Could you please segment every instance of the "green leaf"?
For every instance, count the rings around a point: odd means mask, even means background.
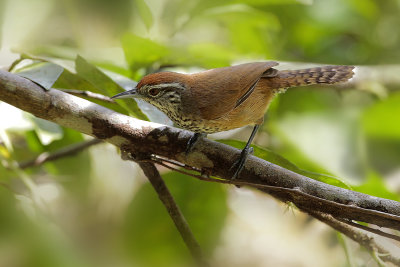
[[[125,90],[117,83],[93,65],[87,62],[86,60],[79,56],[78,55],[75,62],[76,66],[76,70],[79,75],[93,86],[92,88],[95,88],[95,92],[105,95],[112,96]],[[139,119],[148,120],[147,116],[142,113],[134,99],[128,99],[124,101],[119,101],[119,105],[130,112],[130,114],[134,116]]]
[[[47,145],[56,140],[62,139],[63,135],[63,131],[62,127],[55,123],[42,119],[35,117],[30,117],[33,122],[35,126],[35,130],[40,141],[43,145]]]
[[[230,65],[230,63],[234,58],[234,54],[230,50],[225,47],[223,47],[214,43],[195,43],[197,44],[192,44],[188,46],[188,53],[191,55],[190,60],[192,62],[186,62],[189,63],[199,65],[207,68],[211,68],[224,67]]]
[[[90,172],[91,174],[91,163],[89,151],[86,149],[70,157],[63,157],[57,160],[45,163],[44,167],[47,172],[53,174],[55,179],[63,186],[63,188],[73,192],[76,197],[85,196],[89,187],[91,179]],[[56,140],[42,149],[45,151],[51,153],[78,143],[84,142],[85,140],[82,134],[74,130],[67,128],[63,128],[64,135],[62,139]]]
[[[60,76],[59,79],[55,82],[54,87],[56,88],[69,89],[73,89],[85,91],[90,91],[94,92],[99,91],[96,87],[86,80],[80,76],[74,73],[73,73],[66,69],[65,68],[63,72]]]
[[[120,86],[109,77],[101,71],[96,67],[85,60],[85,59],[78,55],[75,61],[75,67],[78,75],[79,75],[91,84],[96,89],[96,93],[100,93],[104,95],[110,94],[116,94],[124,90],[121,86]]]
[[[148,30],[151,28],[154,22],[153,20],[153,16],[151,11],[145,0],[135,0],[135,3],[138,10],[138,12],[142,20],[146,26]]]
[[[139,266],[192,266],[191,257],[170,217],[151,186],[147,183],[139,189],[127,211],[127,216],[125,222],[125,228],[123,235],[127,251],[134,260],[140,262]],[[227,214],[226,193],[223,186],[216,184],[199,181],[185,175],[177,173],[169,173],[163,176],[172,194],[187,220],[190,227],[203,250],[207,253],[211,253],[218,244],[220,234]]]
[[[368,172],[366,181],[362,184],[357,186],[354,186],[354,190],[360,192],[378,197],[395,200],[395,201],[399,201],[400,198],[398,194],[396,194],[388,189],[384,182],[384,181],[381,176],[377,173],[373,171]]]
[[[131,69],[135,71],[143,67],[148,67],[152,65],[156,62],[160,61],[169,54],[168,48],[149,39],[143,38],[133,34],[125,34],[122,39],[122,45],[125,55],[127,61]]]
[[[21,55],[22,60],[29,59],[35,61],[39,61],[39,63],[32,64],[17,70],[17,74],[23,74],[20,76],[26,77],[43,86],[46,86],[47,89],[51,87],[58,89],[70,89],[94,92],[104,94],[104,90],[91,83],[77,74],[73,73],[67,69],[67,65],[69,65],[70,61],[65,61],[57,60],[57,64],[50,62],[45,59],[35,57],[25,54]],[[82,95],[80,97],[113,110],[120,113],[127,115],[132,113],[132,108],[125,106],[125,108],[113,103],[106,102]],[[136,104],[136,101],[132,100],[127,101],[133,103],[133,108]],[[55,70],[62,71],[59,75]],[[49,77],[44,76],[48,72]],[[56,60],[54,57],[49,60]],[[63,66],[59,65],[58,64],[59,63],[63,64]],[[109,93],[113,95],[117,93]],[[21,58],[20,60],[17,62],[21,62]],[[66,65],[66,68],[62,67]]]
[[[64,71],[54,85],[55,88],[66,89],[71,89],[84,91],[97,92],[100,90],[80,76],[65,69]],[[92,97],[87,97],[83,95],[79,95],[80,97],[113,110],[120,113],[127,115],[131,112],[130,111],[114,103],[111,103],[91,98]]]
[[[272,56],[270,48],[273,44],[266,34],[266,32],[274,32],[280,29],[280,25],[278,19],[273,14],[249,7],[236,5],[229,8],[221,8],[212,10],[207,13],[209,19],[218,20],[229,30],[230,40],[234,47],[238,52],[243,54],[258,55],[262,54],[268,57]]]
[[[269,129],[275,133],[286,146],[293,148],[299,152],[297,158],[291,160],[299,166],[303,166],[305,160],[312,163],[320,169],[324,170],[336,177],[340,177],[349,181],[359,181],[365,176],[364,161],[365,154],[362,148],[363,138],[360,132],[357,113],[352,110],[343,109],[339,111],[328,111],[297,113],[288,113],[281,117],[277,120],[269,122]]]
[[[310,178],[316,180],[332,185],[348,189],[351,189],[351,187],[343,181],[335,177],[308,171],[299,168],[294,164],[288,160],[281,156],[267,149],[263,148],[253,145],[254,151],[254,155],[267,161],[279,166]],[[219,140],[217,141],[237,148],[242,149],[246,144],[245,142],[234,140]]]
[[[371,137],[383,138],[392,139],[400,139],[400,125],[399,121],[400,115],[400,93],[393,93],[386,99],[377,103],[365,111],[362,120],[363,128],[366,134]]]
[[[313,3],[313,0],[267,0],[269,1],[261,0],[239,0],[235,1],[243,4],[246,4],[254,6],[258,6],[275,5],[282,5],[301,4],[305,4],[309,5]]]
[[[49,62],[38,62],[40,63],[35,63],[28,66],[17,72],[18,75],[26,78],[40,85],[46,89],[50,89],[62,73],[64,68],[56,64]]]
[[[45,147],[38,137],[37,131],[33,130],[29,130],[31,131],[27,131],[24,133],[26,142],[29,149],[31,151],[35,153],[36,153],[36,155],[45,151]]]

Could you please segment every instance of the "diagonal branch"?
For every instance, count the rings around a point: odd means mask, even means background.
[[[399,241],[399,237],[385,232],[342,219],[334,218],[332,215],[313,210],[302,209],[302,211],[330,226],[334,229],[340,232],[367,249],[372,254],[377,254],[380,260],[400,266],[400,258],[393,256],[382,246],[375,242],[374,238],[369,236],[365,233],[354,228],[358,228]],[[138,162],[153,162],[170,169],[193,177],[204,181],[219,182],[230,184],[242,185],[247,185],[246,183],[229,180],[217,180],[213,178],[206,177],[177,169],[165,163],[166,161],[170,164],[194,171],[199,171],[194,168],[184,165],[180,163],[154,156],[151,160],[142,160]],[[274,193],[269,193],[273,196],[279,199],[279,195],[275,195]],[[285,199],[280,199],[281,201],[285,201]],[[268,188],[265,185],[264,188]]]
[[[22,169],[33,167],[41,165],[46,162],[56,160],[60,158],[74,155],[89,147],[97,144],[102,143],[102,140],[97,139],[93,139],[91,140],[82,142],[78,144],[74,144],[70,146],[66,147],[63,148],[53,153],[50,153],[46,152],[42,153],[35,158],[34,159],[19,163],[19,167]]]
[[[387,250],[375,242],[373,238],[360,231],[358,231],[353,228],[345,223],[340,221],[328,214],[324,214],[317,211],[309,210],[308,209],[307,213],[317,219],[325,223],[345,235],[349,238],[358,243],[367,249],[371,253],[375,253],[379,254],[379,258],[384,261],[392,263],[400,267],[400,258],[392,256]]]
[[[153,154],[177,161],[203,171],[210,175],[227,180],[232,176],[231,166],[239,156],[240,150],[206,139],[200,140],[192,152],[186,155],[185,151],[187,142],[193,133],[183,130],[154,123],[142,121],[120,114],[80,98],[52,89],[47,91],[30,81],[10,73],[0,71],[0,99],[8,103],[33,114],[38,117],[49,120],[113,144],[132,154]],[[400,203],[392,200],[384,199],[337,187],[317,181],[293,172],[250,155],[240,176],[235,182],[248,185],[270,194],[283,201],[293,202],[298,208],[305,211],[310,210],[331,215],[339,220],[354,221],[360,221],[391,229],[400,230]]]
[[[240,150],[206,139],[200,140],[192,152],[187,155],[185,153],[186,144],[192,133],[172,127],[169,127],[154,123],[142,121],[120,114],[90,102],[56,90],[45,90],[30,81],[13,74],[2,71],[0,75],[0,99],[35,115],[111,143],[130,153],[155,154],[178,161],[205,171],[211,175],[226,179],[230,179],[232,172],[230,168],[239,155]],[[281,194],[287,201],[291,201],[297,205],[315,209],[344,219],[362,221],[394,229],[400,230],[400,203],[391,200],[379,198],[326,184],[298,174],[250,155],[241,174],[240,182],[245,182],[254,186],[261,185],[289,189]],[[260,188],[265,192],[269,189]]]
[[[153,156],[151,160],[145,160],[148,162],[156,163],[171,170],[190,176],[203,181],[215,182],[234,185],[239,186],[253,186],[259,189],[269,190],[271,195],[284,202],[286,202],[286,198],[280,199],[279,192],[290,192],[308,197],[312,197],[313,196],[308,196],[300,191],[296,190],[291,190],[286,188],[282,188],[274,186],[270,186],[259,184],[252,184],[235,180],[229,180],[221,179],[206,177],[202,175],[197,175],[192,172],[184,171],[180,168],[188,169],[188,170],[197,172],[201,172],[201,170],[173,161],[163,158],[157,156]],[[400,242],[400,236],[392,234],[376,229],[356,223],[347,219],[337,218],[341,222],[354,227],[392,239]],[[342,205],[333,202],[329,203],[328,204],[340,206]],[[303,207],[304,212],[311,213],[307,209]],[[177,166],[173,168],[171,165]]]
[[[187,222],[182,213],[171,194],[157,169],[153,163],[144,162],[140,162],[139,165],[150,182],[154,189],[157,193],[161,201],[164,205],[177,228],[183,239],[186,245],[190,251],[198,266],[208,266],[204,259],[200,246],[196,240]]]

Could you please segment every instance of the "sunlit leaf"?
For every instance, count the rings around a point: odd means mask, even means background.
[[[98,92],[99,89],[83,78],[77,74],[70,72],[66,68],[57,81],[54,85],[55,88],[60,89],[66,89],[79,90],[84,92],[87,91],[94,92]],[[79,97],[84,98],[90,101],[108,108],[120,113],[127,115],[131,112],[130,111],[114,103],[111,103],[99,100],[89,97],[85,96],[84,94],[80,94]]]
[[[237,0],[233,2],[237,2],[239,3],[257,6],[275,5],[279,5],[298,4],[298,3],[305,4],[312,4],[313,2],[313,0],[267,0],[269,1],[263,0]]]
[[[122,45],[125,55],[126,59],[132,70],[136,70],[143,67],[148,67],[159,61],[169,53],[168,48],[158,43],[149,39],[143,38],[133,34],[125,34],[122,39]]]
[[[53,63],[47,62],[40,62],[31,65],[17,72],[18,75],[29,79],[35,82],[41,86],[46,89],[50,89],[59,77],[63,71],[63,67]]]
[[[104,63],[102,62],[95,64],[102,69],[118,74],[122,75],[126,77],[130,77],[131,75],[131,71],[124,66],[121,66],[107,62]]]
[[[91,64],[82,57],[78,55],[75,61],[76,66],[76,70],[78,74],[96,88],[96,93],[100,93],[105,95],[110,94],[116,94],[124,90],[109,77],[100,70],[95,66]]]
[[[267,57],[271,57],[272,50],[267,46],[271,41],[266,33],[278,30],[280,27],[279,22],[273,14],[244,7],[246,6],[232,6],[232,8],[218,8],[210,10],[207,14],[210,18],[220,20],[229,30],[230,38],[233,45],[240,53],[253,55],[262,54],[266,55]]]
[[[6,159],[10,158],[10,154],[8,150],[7,151],[6,147],[2,146],[0,146],[0,157],[6,158]]]
[[[135,0],[135,3],[138,10],[138,12],[141,18],[146,26],[148,30],[152,27],[153,23],[153,16],[151,11],[145,0]]]
[[[363,127],[365,131],[368,136],[381,138],[400,139],[400,125],[399,121],[400,115],[400,93],[393,93],[386,99],[382,101],[378,102],[366,111],[363,116]]]
[[[78,75],[69,71],[65,69],[58,79],[54,85],[55,88],[68,89],[73,89],[85,91],[90,91],[95,92],[99,90],[96,87],[86,80]]]
[[[350,6],[360,14],[365,17],[372,20],[373,19],[375,19],[378,14],[379,10],[378,5],[379,4],[372,0],[367,0],[363,1],[351,1],[349,2]]]
[[[96,88],[95,92],[108,96],[112,96],[125,90],[118,84],[96,67],[89,63],[84,59],[82,57],[78,56],[76,60],[76,69],[78,74]],[[128,99],[123,101],[118,101],[119,105],[127,110],[129,110],[131,114],[140,119],[148,120],[146,116],[140,110],[137,105],[136,101],[132,99]]]
[[[58,140],[62,138],[63,136],[63,132],[62,127],[55,123],[49,121],[34,117],[31,117],[32,120],[35,126],[35,130],[40,140],[43,145],[47,145],[54,141],[54,140]]]
[[[350,110],[340,110],[342,111],[325,112],[290,113],[274,121],[269,123],[269,128],[286,144],[296,149],[299,153],[300,158],[292,159],[298,166],[302,166],[303,159],[307,159],[328,172],[347,181],[360,181],[365,175],[362,164],[362,160],[365,156],[360,146],[362,140],[356,114]]]
[[[226,48],[223,47],[216,44],[210,43],[197,43],[189,46],[188,49],[188,53],[191,55],[192,63],[196,63],[201,66],[208,68],[212,68],[223,67],[228,66],[234,58],[234,54]]]
[[[31,151],[38,154],[44,151],[45,150],[45,146],[43,144],[40,140],[35,130],[30,130],[32,131],[26,131],[25,134],[25,140],[30,151]]]
[[[389,190],[385,184],[383,179],[379,174],[369,170],[366,181],[364,182],[360,185],[354,186],[354,190],[367,194],[383,198],[399,201],[400,198],[399,195]]]

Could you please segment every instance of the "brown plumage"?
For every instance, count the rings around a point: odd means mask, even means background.
[[[138,83],[135,89],[114,96],[114,98],[131,97],[139,97],[156,106],[180,127],[197,133],[189,141],[187,151],[190,151],[200,134],[214,133],[241,127],[247,125],[256,125],[237,163],[237,167],[232,179],[236,178],[243,167],[247,155],[251,152],[250,145],[268,107],[274,95],[284,89],[292,87],[316,84],[331,84],[348,81],[353,75],[353,66],[328,66],[296,70],[287,70],[279,71],[273,68],[279,63],[271,61],[250,63],[223,68],[214,69],[192,74],[183,74],[171,72],[163,72],[147,75]]]
[[[236,128],[251,124],[260,124],[267,108],[274,95],[282,89],[298,86],[317,84],[331,84],[348,81],[353,75],[353,66],[328,66],[296,70],[287,70],[279,71],[273,68],[279,63],[271,61],[250,63],[229,67],[214,69],[192,74],[185,74],[170,72],[163,72],[147,75],[139,82],[136,88],[137,94],[166,113],[179,127],[197,132],[212,133]],[[173,91],[179,99],[179,105],[172,105],[161,94],[155,98],[147,93],[153,87],[163,86],[162,91],[167,92]]]
[[[353,75],[354,66],[326,66],[322,67],[318,67],[296,70],[289,70],[279,71],[277,76],[269,79],[269,86],[273,87],[282,88],[287,88],[297,86],[303,86],[315,84],[333,84],[348,81]]]

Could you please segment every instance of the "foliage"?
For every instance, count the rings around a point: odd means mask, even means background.
[[[49,88],[84,90],[111,96],[131,86],[146,73],[162,70],[195,71],[204,68],[220,67],[243,61],[269,60],[361,65],[398,64],[400,60],[400,36],[396,26],[400,24],[398,1],[353,0],[349,1],[261,0],[129,0],[107,1],[6,0],[0,3],[1,43],[0,57],[2,66],[13,66],[13,71]],[[189,255],[155,195],[136,170],[115,161],[116,151],[105,147],[98,153],[92,150],[22,171],[15,163],[30,159],[43,152],[51,152],[86,139],[81,134],[19,112],[0,102],[0,205],[0,266],[82,266],[97,265],[185,266],[189,265]],[[327,183],[382,197],[399,200],[399,188],[389,187],[387,181],[399,180],[400,142],[400,98],[396,88],[387,88],[379,85],[385,93],[378,95],[368,90],[294,89],[276,97],[265,117],[265,124],[257,139],[256,155],[296,172]],[[202,246],[212,256],[229,214],[226,190],[217,185],[201,183],[175,173],[167,173],[165,177]],[[115,104],[84,97],[110,109],[142,119],[153,118],[142,104],[124,100]],[[222,142],[241,148],[244,144],[236,140]],[[237,139],[247,139],[244,134]]]

